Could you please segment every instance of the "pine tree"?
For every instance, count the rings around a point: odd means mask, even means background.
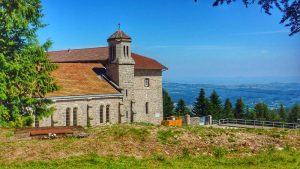
[[[54,80],[49,74],[57,67],[53,64],[51,64],[47,57],[46,50],[50,47],[51,43],[50,40],[43,45],[39,44],[36,34],[37,30],[45,26],[41,21],[42,15],[42,8],[40,0],[1,0],[0,3],[0,126],[10,126],[19,127],[32,125],[33,119],[33,114],[40,118],[50,115],[55,110],[47,105],[51,104],[51,100],[43,99],[48,92],[55,91],[58,87],[54,84]]]
[[[203,88],[201,88],[199,94],[198,98],[197,98],[195,103],[194,104],[192,111],[192,113],[199,117],[204,116],[208,115],[207,114],[207,109],[208,105],[207,104],[207,100],[205,96],[205,92]]]
[[[168,117],[172,115],[173,115],[174,105],[172,100],[168,93],[164,88],[163,90],[163,112],[164,118]]]
[[[187,108],[185,103],[183,99],[179,99],[179,100],[176,107],[175,111],[177,116],[183,116],[189,113],[188,108]]]
[[[244,103],[242,99],[243,98],[238,98],[240,99],[237,99],[235,107],[235,118],[243,118],[244,116],[244,114],[245,110],[244,112],[245,107]]]
[[[288,116],[288,122],[292,123],[296,123],[300,121],[297,120],[300,119],[300,107],[296,102],[291,109]]]
[[[212,115],[214,119],[219,119],[221,118],[222,108],[220,99],[216,91],[214,89],[210,97],[210,112]]]
[[[271,118],[269,112],[268,106],[264,103],[258,103],[254,106],[256,107],[254,108],[256,113],[257,119],[262,120],[271,120]]]
[[[284,108],[283,104],[281,104],[279,109],[278,113],[282,122],[285,122],[287,117],[285,108]]]
[[[234,116],[232,108],[232,104],[229,98],[228,97],[225,101],[224,105],[223,118],[234,118]]]

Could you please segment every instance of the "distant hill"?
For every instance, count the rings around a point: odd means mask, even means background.
[[[255,104],[259,102],[263,102],[267,103],[270,107],[278,107],[281,103],[288,107],[292,106],[295,102],[300,103],[300,83],[280,83],[258,84],[231,85],[222,85],[200,84],[191,84],[171,83],[167,82],[163,83],[163,87],[167,90],[174,101],[178,101],[178,99],[183,98],[188,105],[193,105],[194,102],[199,93],[200,88],[205,88],[206,96],[209,97],[212,91],[212,90],[216,90],[224,103],[225,98],[229,98],[232,102],[234,104],[236,100],[240,97],[242,97],[246,104],[250,107],[254,107]]]

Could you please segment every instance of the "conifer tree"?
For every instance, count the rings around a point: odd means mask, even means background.
[[[256,113],[257,119],[262,120],[271,120],[271,119],[268,107],[265,103],[258,103],[254,106],[256,107],[254,108]]]
[[[183,116],[189,113],[189,112],[188,108],[187,108],[185,103],[183,99],[179,99],[175,110],[177,116]]]
[[[168,93],[164,88],[163,90],[163,113],[164,117],[168,117],[172,115],[173,115],[174,105],[172,100]]]
[[[210,109],[209,107],[210,112],[212,115],[214,119],[219,119],[221,118],[222,110],[221,102],[219,96],[215,90],[214,89],[210,97]]]
[[[240,99],[237,99],[235,107],[235,113],[234,111],[235,115],[235,118],[243,118],[244,114],[245,110],[244,112],[245,107],[244,103],[242,99],[243,98],[238,98]]]
[[[194,104],[192,111],[192,113],[199,117],[204,116],[208,115],[207,114],[207,106],[208,108],[207,100],[205,96],[205,92],[203,88],[201,88],[199,94],[199,96],[197,98],[195,103]]]
[[[223,118],[234,118],[234,116],[232,108],[232,104],[229,98],[228,97],[225,101],[224,105]]]
[[[43,99],[47,93],[58,89],[54,83],[54,79],[50,77],[50,73],[57,67],[55,65],[50,63],[45,52],[50,46],[52,42],[48,41],[43,45],[39,44],[36,34],[37,30],[45,26],[41,21],[42,15],[42,8],[40,0],[1,0],[0,3],[0,126],[12,126],[16,127],[29,126],[33,121],[33,115],[35,115],[39,118],[48,116],[55,110],[47,106],[52,102],[46,99]]]
[[[280,104],[280,109],[279,107],[278,113],[282,122],[285,122],[287,117],[285,108],[284,108],[283,104]]]
[[[288,120],[290,123],[295,123],[299,122],[298,119],[300,119],[300,107],[296,102],[292,107],[289,113]]]

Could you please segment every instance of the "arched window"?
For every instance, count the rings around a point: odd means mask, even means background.
[[[127,56],[129,56],[129,47],[128,46],[126,47],[127,51],[126,49],[127,53]]]
[[[77,126],[77,114],[78,108],[76,107],[74,108],[73,109],[73,126]]]
[[[127,47],[123,46],[123,52],[125,57],[126,55],[126,49],[125,48]]]
[[[110,105],[107,105],[106,108],[106,123],[109,123],[110,121]]]
[[[36,114],[35,116],[35,127],[39,127],[39,120]]]
[[[147,115],[149,112],[149,103],[147,101],[145,105],[145,111]]]
[[[67,108],[66,111],[66,126],[70,126],[70,113],[71,109],[69,108]]]
[[[100,112],[99,110],[100,116],[100,123],[101,123],[105,122],[103,120],[103,107],[105,106],[101,105],[100,108]]]

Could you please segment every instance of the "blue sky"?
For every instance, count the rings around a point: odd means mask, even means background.
[[[44,22],[50,25],[38,32],[41,43],[50,38],[54,43],[52,50],[68,49],[103,46],[107,45],[106,38],[117,29],[117,24],[121,22],[121,28],[133,38],[133,51],[154,58],[167,66],[169,70],[164,73],[164,80],[171,82],[200,83],[250,83],[281,82],[300,82],[300,33],[290,37],[288,28],[279,24],[282,14],[275,10],[271,16],[264,13],[259,6],[253,6],[246,8],[239,2],[228,6],[212,7],[212,1],[201,1],[196,3],[192,0],[96,0],[43,0],[44,14]]]

